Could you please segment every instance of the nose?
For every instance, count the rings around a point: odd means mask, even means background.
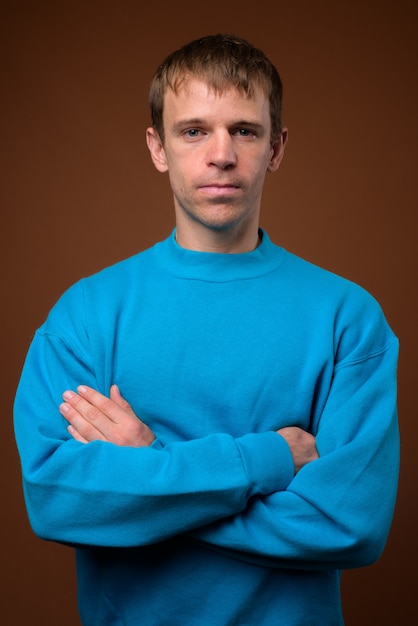
[[[213,165],[223,170],[229,168],[236,166],[236,153],[233,141],[233,139],[227,130],[222,130],[213,134],[208,144],[208,161],[209,165]]]

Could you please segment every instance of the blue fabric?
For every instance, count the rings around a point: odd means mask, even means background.
[[[40,537],[76,546],[80,613],[84,626],[124,626],[342,625],[339,583],[341,569],[370,564],[381,555],[390,527],[395,502],[399,461],[399,443],[396,408],[396,372],[398,343],[375,299],[359,286],[304,261],[272,243],[264,231],[261,245],[253,252],[233,255],[195,252],[178,247],[174,231],[168,239],[139,254],[75,284],[61,297],[36,335],[29,350],[15,400],[15,432],[21,458],[26,502],[31,525]],[[98,441],[83,445],[70,438],[58,409],[63,391],[85,383],[107,395],[113,382],[158,438],[149,448],[124,448]],[[315,433],[320,459],[305,466],[294,478],[289,445],[274,431],[290,424]]]

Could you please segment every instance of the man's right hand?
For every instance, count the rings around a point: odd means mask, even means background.
[[[285,427],[277,431],[286,441],[290,448],[294,462],[295,474],[306,464],[319,458],[319,455],[316,448],[316,440],[314,436],[298,427]]]

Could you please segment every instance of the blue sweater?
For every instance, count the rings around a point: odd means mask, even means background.
[[[243,254],[200,253],[178,247],[173,233],[168,239],[71,287],[59,300],[36,335],[29,350],[15,400],[15,432],[21,458],[26,502],[31,525],[39,537],[76,546],[80,613],[84,626],[202,626],[341,625],[340,570],[370,564],[380,556],[390,528],[397,488],[399,446],[396,407],[396,370],[398,343],[375,300],[359,286],[304,261],[272,243],[265,232],[257,250]],[[84,445],[70,438],[58,409],[63,391],[85,383],[107,395],[113,382],[158,438],[149,448],[129,448],[98,441]],[[311,431],[316,437],[320,459],[305,466],[294,478],[289,445],[274,431],[289,424]]]

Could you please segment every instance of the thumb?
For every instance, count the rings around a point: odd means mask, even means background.
[[[122,396],[118,386],[115,384],[113,384],[110,389],[110,399],[120,408],[127,414],[131,417],[135,418],[135,421],[139,419],[130,405],[126,399]]]
[[[131,410],[131,408],[129,404],[123,397],[120,392],[118,385],[114,384],[113,384],[110,389],[110,396],[111,400],[115,402],[117,405],[125,410]]]

